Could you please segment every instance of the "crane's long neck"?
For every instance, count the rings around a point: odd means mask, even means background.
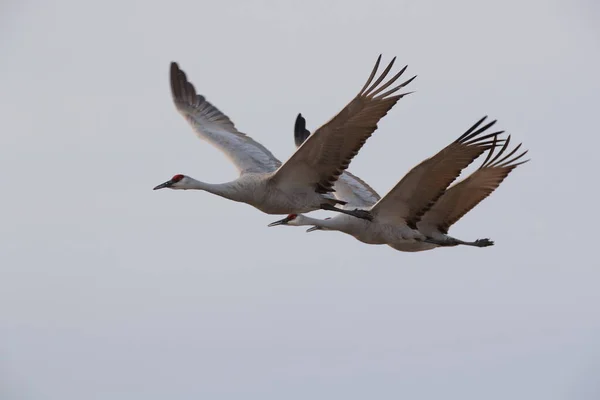
[[[302,225],[313,225],[319,230],[335,230],[351,236],[362,242],[372,244],[383,244],[387,242],[379,236],[377,232],[377,224],[370,221],[352,216],[342,214],[328,219],[321,220],[308,217],[304,217],[302,221],[300,221]],[[315,230],[312,228],[307,231]]]
[[[231,200],[237,201],[241,201],[239,190],[238,191],[235,182],[230,182],[218,184],[214,184],[203,182],[189,177],[189,183],[186,187],[186,189],[198,190],[202,190]]]
[[[301,219],[297,223],[298,225],[315,226],[323,230],[334,230],[343,232],[348,233],[348,224],[344,223],[346,219],[345,216],[336,216],[332,218],[324,219],[319,219],[313,218],[303,215]],[[353,216],[349,218],[354,218]]]

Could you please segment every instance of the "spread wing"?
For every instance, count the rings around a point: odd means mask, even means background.
[[[339,178],[334,185],[335,193],[335,197],[348,203],[343,206],[344,209],[364,208],[363,209],[370,208],[380,200],[379,194],[363,180],[347,171],[345,171]]]
[[[238,131],[231,120],[202,96],[197,94],[195,88],[187,79],[186,75],[174,61],[170,68],[170,81],[173,99],[177,109],[191,125],[199,138],[207,141],[219,149],[234,163],[241,174],[248,173],[266,173],[275,171],[282,164],[268,149],[245,134]]]
[[[368,80],[357,96],[329,122],[322,126],[306,139],[293,155],[275,173],[272,178],[275,183],[282,187],[307,186],[313,186],[318,193],[325,193],[333,191],[333,186],[335,182],[377,127],[377,122],[407,93],[391,96],[397,91],[411,82],[414,77],[403,83],[385,92],[402,74],[406,67],[385,83],[381,85],[393,65],[395,57],[375,82],[371,83],[377,72],[381,57],[380,55]]]
[[[452,186],[443,194],[439,200],[422,218],[417,225],[421,232],[436,230],[446,234],[451,226],[497,189],[504,179],[518,166],[530,160],[518,161],[528,152],[525,151],[513,157],[520,147],[521,143],[508,154],[502,158],[503,154],[507,149],[510,141],[510,135],[496,156],[492,158],[494,147],[490,150],[484,162],[479,169],[474,172],[468,177]]]
[[[347,204],[342,208],[369,208],[375,204],[380,198],[377,192],[361,179],[348,171],[344,171],[334,185],[334,194],[337,199],[345,201]],[[310,131],[306,129],[306,121],[302,115],[298,113],[294,128],[294,137],[296,146],[298,147],[311,135]]]
[[[455,141],[434,156],[423,161],[406,174],[393,189],[378,202],[371,210],[375,219],[398,225],[405,223],[414,229],[421,216],[431,208],[444,192],[449,185],[457,178],[461,171],[485,151],[496,145],[495,138],[500,132],[481,135],[488,129],[495,124],[495,120],[480,127],[487,117],[483,117],[474,125]]]

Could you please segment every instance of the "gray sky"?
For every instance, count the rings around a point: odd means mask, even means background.
[[[0,101],[2,193],[0,236],[0,393],[2,399],[367,399],[596,399],[600,397],[600,297],[597,252],[597,162],[600,53],[599,6],[593,1],[277,1],[53,1],[7,1],[0,4]],[[497,192],[459,222],[450,233],[465,239],[491,237],[497,245],[488,249],[458,248],[411,254],[362,243],[333,231],[305,234],[303,229],[265,227],[278,217],[201,192],[151,191],[153,186],[180,172],[214,183],[236,178],[235,169],[222,154],[196,137],[172,104],[168,83],[168,62],[178,61],[198,90],[246,131],[284,161],[294,150],[292,131],[295,115],[302,111],[312,131],[340,110],[360,89],[380,52],[386,61],[395,55],[418,77],[409,87],[418,92],[398,102],[349,168],[384,194],[415,164],[441,149],[486,113],[529,149],[533,161],[512,173]]]

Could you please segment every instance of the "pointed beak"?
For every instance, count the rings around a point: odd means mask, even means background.
[[[168,188],[173,185],[174,182],[171,180],[165,182],[161,184],[160,184],[153,188],[153,190],[156,190],[164,188]]]
[[[281,225],[287,225],[290,219],[287,216],[286,218],[273,222],[268,225],[268,227],[271,227]]]
[[[314,226],[309,228],[306,230],[307,233],[312,232],[317,230],[321,230],[320,229],[318,226]]]

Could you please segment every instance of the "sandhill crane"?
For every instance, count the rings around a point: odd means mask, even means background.
[[[392,95],[410,83],[416,76],[386,91],[406,70],[406,66],[390,79],[382,84],[394,64],[395,57],[373,83],[381,58],[380,54],[367,81],[356,97],[330,121],[315,131],[296,151],[284,165],[265,147],[237,129],[229,118],[197,93],[194,87],[187,79],[186,75],[175,62],[171,63],[170,80],[173,99],[177,109],[192,126],[198,136],[222,150],[237,167],[240,174],[239,178],[231,182],[219,184],[204,183],[180,173],[154,188],[187,189],[203,190],[234,201],[246,203],[268,214],[283,214],[307,212],[319,209],[334,211],[361,218],[371,219],[368,210],[353,210],[337,208],[337,204],[344,205],[345,201],[337,199],[331,194],[335,182],[377,127],[378,123],[405,93]]]
[[[314,225],[307,231],[320,230],[337,230],[353,236],[360,241],[370,244],[387,244],[400,251],[422,251],[442,246],[469,245],[483,248],[494,244],[488,239],[482,239],[471,242],[462,241],[447,235],[449,227],[493,192],[513,169],[527,161],[519,161],[528,151],[511,158],[519,148],[520,144],[507,155],[501,158],[507,149],[510,141],[510,135],[496,156],[492,158],[493,152],[500,140],[496,139],[502,131],[477,137],[495,123],[495,121],[477,129],[485,119],[485,116],[458,139],[434,156],[416,166],[383,198],[361,179],[345,171],[335,185],[336,195],[347,201],[347,205],[369,209],[374,217],[372,222],[341,215],[323,220],[295,214],[273,223],[268,226],[285,225],[299,226]],[[475,159],[488,149],[489,152],[482,166],[467,178],[446,190],[447,186]],[[300,144],[311,133],[305,130],[303,117],[299,115],[296,122],[295,133],[296,145]]]

